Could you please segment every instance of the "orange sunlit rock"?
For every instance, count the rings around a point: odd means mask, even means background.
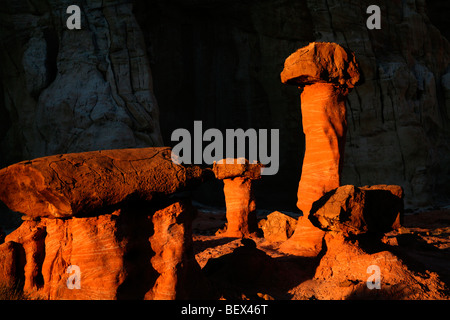
[[[285,61],[283,70],[280,76],[283,83],[295,85],[299,86],[303,86],[320,82],[330,83],[349,88],[353,88],[360,80],[360,69],[353,53],[339,45],[335,43],[319,42],[312,42],[307,46],[299,49],[288,57]]]
[[[297,206],[307,216],[311,208],[312,203],[317,200],[328,191],[339,187],[345,142],[346,124],[346,108],[342,90],[337,88],[333,84],[321,83],[317,83],[305,87],[301,95],[302,105],[302,116],[303,130],[305,134],[305,154],[302,167],[302,172],[298,190],[298,199]]]
[[[347,128],[345,100],[349,90],[355,86],[360,79],[359,67],[353,54],[336,43],[318,43],[314,42],[298,50],[287,58],[281,76],[281,82],[296,85],[304,89],[301,95],[302,122],[306,142],[301,179],[299,185],[297,206],[307,216],[313,202],[317,200],[324,194],[340,185],[340,176],[343,162],[346,128]]]
[[[31,217],[65,217],[90,215],[97,210],[110,206],[118,205],[129,200],[143,200],[148,201],[157,196],[172,194],[203,179],[206,172],[202,170],[197,166],[185,166],[174,164],[171,159],[171,148],[143,148],[135,149],[106,150],[51,156],[18,163],[0,170],[0,198],[11,210],[23,213]]]
[[[223,179],[224,183],[224,190],[226,206],[226,214],[227,222],[226,231],[220,234],[225,237],[246,237],[253,233],[257,230],[257,223],[255,213],[256,206],[253,192],[252,181],[261,177],[261,164],[250,164],[247,159],[235,159],[229,163],[225,159],[213,164],[213,171],[218,179]]]
[[[340,186],[341,175],[347,126],[345,100],[349,90],[355,86],[360,79],[359,67],[353,54],[335,43],[314,43],[298,50],[286,59],[284,69],[281,74],[281,79],[283,83],[296,85],[303,89],[301,96],[302,123],[305,136],[305,153],[302,168],[302,172],[297,193],[298,197],[297,207],[303,212],[305,219],[307,219],[313,203],[319,199],[327,192]],[[284,250],[302,252],[306,249],[309,256],[320,251],[323,235],[319,229],[315,230],[313,225],[306,220],[298,224],[295,233],[283,246]],[[302,244],[298,241],[305,242],[305,238],[307,234],[311,235],[309,242]]]
[[[199,267],[194,258],[192,248],[191,222],[193,218],[193,209],[188,203],[176,202],[166,207],[155,211],[148,204],[123,208],[112,213],[93,217],[58,219],[42,218],[40,222],[32,221],[24,221],[22,225],[7,237],[7,244],[14,242],[22,247],[26,257],[24,266],[18,265],[18,269],[8,273],[14,274],[24,267],[24,291],[32,297],[51,299],[166,299],[201,297],[206,291],[202,288],[198,289],[202,284]],[[67,284],[70,274],[66,272],[71,265],[77,266],[81,272],[80,289],[70,289]],[[11,255],[12,250],[5,252]]]
[[[329,299],[359,299],[372,296],[376,298],[378,293],[385,299],[447,299],[445,294],[446,288],[445,284],[436,273],[428,271],[423,272],[411,267],[408,263],[390,251],[388,251],[389,247],[384,247],[378,243],[373,242],[363,246],[356,241],[350,241],[342,233],[326,233],[325,240],[327,248],[326,254],[322,257],[314,275],[315,289],[319,296],[326,294]],[[369,289],[367,282],[374,283],[374,271],[368,267],[379,268],[380,284],[379,290],[375,289]]]
[[[289,215],[276,211],[268,215],[266,219],[261,220],[258,224],[262,230],[264,234],[265,239],[271,242],[281,242],[285,241],[292,236],[293,233],[297,224],[297,220]]]
[[[299,217],[295,231],[291,238],[286,241],[280,246],[280,250],[286,253],[307,257],[312,257],[316,256],[321,252],[323,239],[325,232],[320,229],[316,227],[309,221],[307,217],[303,216]]]
[[[19,264],[20,256],[20,245],[12,241],[9,241],[4,243],[0,244],[0,279],[3,279],[0,283],[2,285],[12,286],[19,281],[22,280],[20,276],[20,270],[17,270],[16,266]]]

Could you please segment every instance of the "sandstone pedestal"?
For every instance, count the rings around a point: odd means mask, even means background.
[[[354,55],[335,43],[312,43],[307,46],[298,50],[286,59],[284,69],[281,74],[281,79],[283,83],[296,85],[303,90],[301,97],[302,123],[305,136],[305,155],[303,161],[301,178],[299,183],[297,207],[303,212],[304,218],[300,220],[294,235],[282,246],[283,250],[310,255],[315,255],[321,250],[323,233],[314,227],[307,219],[313,203],[319,199],[327,192],[340,186],[340,176],[342,170],[346,131],[347,127],[345,100],[350,89],[354,87],[360,78],[359,68]]]
[[[196,213],[189,200],[173,197],[175,193],[203,180],[205,171],[198,167],[192,166],[186,167],[172,163],[169,148],[149,148],[143,149],[113,150],[47,157],[13,165],[0,171],[3,184],[0,188],[0,198],[14,210],[19,210],[26,214],[26,219],[21,226],[6,237],[5,243],[0,246],[0,261],[5,263],[0,270],[2,283],[23,284],[23,290],[33,298],[56,299],[183,299],[207,298],[210,293],[208,284],[204,281],[193,253],[191,223]]]
[[[226,211],[227,223],[226,230],[219,235],[226,237],[246,237],[257,231],[257,223],[255,213],[256,208],[251,180],[260,179],[261,175],[261,164],[251,164],[245,159],[225,159],[213,164],[213,170],[217,178],[224,180],[224,190],[226,205]]]

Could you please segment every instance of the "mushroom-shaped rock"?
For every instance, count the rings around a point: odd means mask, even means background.
[[[335,43],[314,43],[298,50],[286,59],[284,69],[281,74],[281,81],[286,84],[292,84],[302,88],[301,99],[302,124],[305,137],[305,151],[300,182],[299,181],[297,207],[303,212],[304,218],[299,220],[295,233],[282,247],[287,251],[292,252],[294,247],[298,247],[296,251],[301,253],[305,250],[311,255],[317,254],[322,246],[323,231],[318,230],[314,232],[315,228],[307,219],[313,203],[320,198],[327,192],[340,186],[340,179],[342,167],[347,126],[345,101],[350,89],[354,87],[360,79],[360,72],[354,54]],[[313,232],[310,243],[307,247],[302,246],[301,241],[306,245],[304,240],[305,234]]]
[[[306,143],[301,177],[299,185],[297,206],[307,216],[311,208],[312,203],[317,200],[325,193],[340,186],[340,174],[342,168],[347,125],[345,100],[350,88],[353,88],[360,78],[359,68],[354,55],[337,44],[333,43],[312,43],[307,46],[298,50],[286,59],[284,69],[281,74],[282,83],[293,84],[303,88],[301,99],[302,122]]]
[[[42,217],[57,218],[76,216],[96,215],[96,212],[119,205],[130,200],[141,200],[148,201],[155,197],[173,194],[189,186],[201,181],[207,176],[207,172],[196,166],[184,166],[173,163],[171,159],[171,148],[153,148],[106,150],[80,153],[56,155],[18,163],[0,170],[0,198],[11,210],[23,213],[32,218]]]
[[[353,88],[360,80],[360,74],[359,67],[356,61],[354,54],[335,43],[323,43],[313,42],[307,46],[299,49],[285,60],[284,68],[281,74],[281,81],[286,84],[290,84],[300,86],[310,85],[318,83],[327,83],[349,88]]]
[[[247,159],[240,158],[238,159],[224,159],[213,164],[213,171],[216,177],[224,181],[224,190],[226,205],[226,209],[227,227],[225,232],[221,233],[222,236],[231,237],[246,237],[253,233],[257,230],[257,225],[255,213],[255,203],[253,191],[252,181],[261,177],[261,169],[262,165],[258,163],[253,164],[249,163]]]

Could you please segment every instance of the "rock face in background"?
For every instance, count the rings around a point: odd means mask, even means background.
[[[348,122],[342,183],[355,185],[394,184],[404,187],[406,207],[424,206],[448,199],[450,174],[449,130],[450,94],[449,43],[435,26],[446,26],[447,13],[442,8],[444,1],[378,1],[381,11],[381,30],[367,30],[366,25],[366,10],[372,1],[301,0],[233,1],[186,0],[168,1],[89,1],[82,4],[82,31],[65,29],[66,9],[73,2],[52,0],[35,2],[7,0],[0,9],[1,15],[0,165],[4,166],[22,160],[51,154],[105,149],[162,145],[162,138],[169,145],[172,130],[182,127],[191,129],[194,120],[202,120],[204,128],[280,128],[280,169],[277,175],[266,177],[255,190],[260,207],[281,204],[295,208],[297,186],[299,181],[304,147],[297,89],[281,85],[279,76],[285,57],[311,42],[335,42],[353,51],[363,71],[365,82],[350,93],[347,102]],[[159,122],[156,96],[161,114]],[[152,75],[154,80],[154,96],[152,89]]]
[[[21,160],[62,153],[131,147],[162,146],[158,118],[158,106],[152,90],[152,78],[141,31],[132,12],[132,5],[122,1],[90,1],[82,4],[82,30],[70,30],[66,29],[67,8],[73,1],[56,1],[50,0],[30,3],[26,1],[7,1],[2,4],[1,13],[0,40],[3,44],[0,52],[2,97],[0,105],[1,122],[0,139],[0,165],[4,166]]]

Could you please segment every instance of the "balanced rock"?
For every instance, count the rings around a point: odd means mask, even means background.
[[[41,217],[60,218],[64,217],[92,215],[94,212],[132,200],[140,200],[149,201],[156,197],[172,194],[200,181],[205,177],[206,172],[196,166],[187,166],[177,165],[171,161],[171,148],[143,148],[141,149],[125,149],[97,151],[80,153],[56,155],[18,163],[0,170],[0,198],[11,210],[23,213],[33,218]]]
[[[54,299],[181,299],[204,297],[208,294],[192,249],[192,223],[195,211],[188,200],[173,195],[203,180],[208,172],[196,166],[183,166],[172,163],[170,147],[100,151],[52,156],[15,164],[0,171],[0,199],[13,210],[25,213],[27,217],[20,227],[7,236],[0,248],[2,282],[18,285],[31,297]]]
[[[342,232],[346,234],[359,234],[369,232],[386,232],[400,227],[403,213],[403,191],[400,186],[392,185],[380,185],[361,187],[360,188],[350,185],[346,185],[333,190],[327,193],[320,199],[313,204],[309,218],[314,225],[324,230],[330,230]]]

